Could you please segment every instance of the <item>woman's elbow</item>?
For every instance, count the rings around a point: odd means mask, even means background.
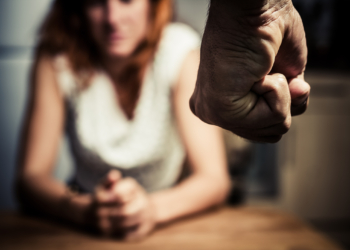
[[[232,185],[231,178],[230,180],[229,176],[225,176],[225,177],[218,179],[215,184],[216,188],[216,196],[215,194],[216,199],[214,204],[217,205],[221,205],[225,203],[230,192]]]
[[[25,178],[22,174],[18,174],[18,175],[15,180],[14,185],[14,192],[16,199],[18,203],[21,208],[25,207],[27,203],[25,198],[26,196],[26,184]]]
[[[38,178],[36,175],[32,175],[26,171],[23,170],[18,172],[14,183],[14,193],[17,200],[17,201],[22,209],[30,205],[31,201],[29,197],[30,197],[32,192],[31,191],[35,185],[38,181],[39,176]]]

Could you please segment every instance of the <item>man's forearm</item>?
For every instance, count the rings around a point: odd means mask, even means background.
[[[239,18],[240,25],[252,27],[257,27],[269,22],[274,19],[274,16],[278,16],[277,12],[282,9],[286,9],[290,10],[294,8],[291,0],[248,0],[244,1],[238,0],[211,0],[209,11],[209,18],[215,19],[215,23],[218,24],[228,25],[229,20],[231,20]]]
[[[282,6],[292,1],[290,0],[243,0],[245,1],[239,0],[211,0],[210,5],[210,7],[222,7],[226,9],[227,10],[231,10],[228,8],[232,7],[233,9],[233,7],[239,10],[249,11],[260,10],[266,10],[272,7]]]

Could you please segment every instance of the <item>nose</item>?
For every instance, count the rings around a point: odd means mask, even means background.
[[[114,26],[118,25],[121,19],[121,13],[120,9],[119,2],[118,0],[108,0],[106,1],[105,12],[105,16],[106,22],[110,25]]]

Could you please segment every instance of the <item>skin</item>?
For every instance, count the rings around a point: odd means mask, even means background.
[[[122,0],[117,1],[95,0],[87,6],[86,11],[87,19],[89,23],[91,33],[93,38],[106,60],[114,60],[126,58],[130,55],[145,37],[147,35],[149,20],[149,15],[150,7],[148,1],[140,0]]]
[[[123,178],[118,171],[111,171],[96,188],[93,194],[72,194],[64,183],[60,182],[53,178],[53,172],[59,144],[63,133],[65,112],[63,95],[59,89],[51,57],[44,57],[38,58],[34,67],[32,83],[31,109],[27,117],[27,127],[23,155],[23,159],[18,172],[17,191],[22,204],[29,204],[36,209],[52,216],[64,219],[84,227],[91,226],[99,230],[103,235],[121,237],[126,240],[136,240],[141,239],[147,235],[158,225],[202,210],[222,203],[225,199],[230,188],[230,184],[223,142],[220,130],[216,127],[205,124],[192,114],[187,104],[195,85],[199,63],[199,51],[193,51],[186,58],[180,71],[179,77],[173,92],[173,106],[178,127],[189,159],[192,172],[191,176],[172,188],[149,194],[132,178]],[[101,45],[100,50],[105,52],[106,58],[114,58],[105,62],[106,68],[113,69],[116,65],[115,58],[120,63],[130,55],[130,48],[121,41],[116,43],[110,43],[108,36],[111,30],[118,30],[123,20],[130,20],[129,27],[136,32],[129,36],[137,43],[145,32],[134,27],[140,20],[133,19],[133,11],[125,9],[137,6],[142,3],[147,5],[148,0],[136,0],[127,2],[118,0],[110,0],[92,5],[87,10],[89,21],[96,38],[101,40],[96,42]],[[125,19],[108,15],[120,15],[118,5],[132,16],[125,15]],[[138,16],[144,16],[143,22],[148,22],[148,7]],[[100,13],[111,13],[103,16],[102,20]],[[117,69],[111,73],[118,74]]]
[[[278,142],[291,126],[291,116],[303,113],[307,106],[310,87],[304,80],[304,72],[306,64],[307,50],[304,29],[299,15],[290,0],[248,0],[244,1],[236,0],[212,0],[207,23],[203,38],[201,52],[201,60],[196,87],[190,101],[190,106],[193,113],[205,122],[217,125],[249,140],[261,142]]]

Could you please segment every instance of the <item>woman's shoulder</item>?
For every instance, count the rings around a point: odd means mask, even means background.
[[[155,66],[167,80],[172,87],[178,78],[181,68],[186,58],[190,52],[195,50],[199,50],[201,41],[200,37],[196,31],[187,25],[180,23],[169,23],[165,28],[162,35],[162,38],[159,45],[158,51],[156,55]]]
[[[51,58],[50,59],[55,71],[59,72],[66,71],[71,71],[71,65],[69,61],[68,56],[65,54],[56,54],[58,55],[51,56]]]
[[[161,46],[166,47],[187,48],[187,47],[194,48],[198,48],[200,45],[201,40],[199,35],[194,29],[187,25],[182,23],[169,23],[165,28],[163,32],[162,40],[161,41]]]
[[[67,55],[62,53],[62,54],[53,55],[47,56],[49,55],[44,55],[43,57],[46,62],[50,64],[55,78],[55,82],[57,83],[58,87],[61,92],[65,97],[69,97],[74,91],[76,88],[76,77],[72,69],[71,64]]]
[[[172,22],[168,24],[167,25],[164,30],[165,33],[170,34],[174,34],[179,35],[185,37],[190,37],[194,38],[199,39],[199,35],[193,28],[186,24],[178,22]]]

